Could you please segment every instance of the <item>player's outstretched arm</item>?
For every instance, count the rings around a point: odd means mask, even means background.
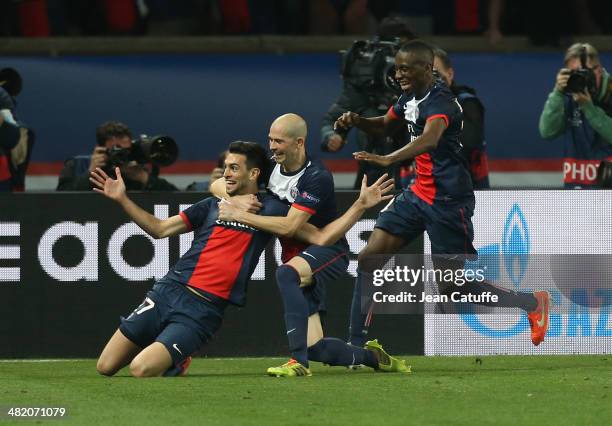
[[[338,118],[334,124],[334,129],[347,131],[354,127],[355,127],[373,136],[379,136],[383,134],[387,123],[385,121],[385,116],[367,118],[351,111],[347,111]]]
[[[324,227],[320,229],[309,223],[302,225],[295,234],[295,238],[308,243],[322,246],[333,244],[346,234],[355,223],[361,218],[365,211],[383,201],[390,199],[393,195],[387,195],[394,187],[394,179],[387,179],[388,175],[386,173],[370,186],[367,186],[367,176],[363,176],[359,197],[344,214]]]
[[[349,111],[347,111],[338,118],[334,124],[334,130],[347,131],[351,129],[349,128],[355,127],[370,135],[375,136],[391,135],[397,131],[399,127],[403,124],[403,120],[400,120],[390,114],[389,112],[382,116],[366,118],[356,113]]]
[[[98,192],[120,204],[131,219],[146,232],[154,238],[164,238],[186,232],[189,230],[187,226],[179,215],[174,216],[164,220],[158,218],[142,209],[127,196],[125,185],[121,175],[121,170],[117,167],[115,171],[117,179],[112,179],[100,168],[96,168],[90,175],[90,180],[94,186],[94,191]]]
[[[399,149],[387,155],[382,156],[362,151],[353,153],[354,159],[362,161],[367,161],[385,167],[397,162],[411,159],[419,155],[430,151],[436,148],[441,137],[446,128],[446,122],[441,118],[436,118],[426,123],[422,135],[416,138],[415,140]]]

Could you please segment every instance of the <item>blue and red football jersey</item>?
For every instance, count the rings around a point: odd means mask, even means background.
[[[284,172],[280,164],[275,164],[267,185],[269,191],[289,207],[293,207],[311,214],[310,223],[320,229],[337,218],[337,212],[333,176],[320,161],[307,158],[303,167],[294,172]],[[283,248],[282,261],[286,262],[310,245],[290,239],[279,238]]]
[[[240,306],[244,305],[246,301],[247,284],[259,260],[260,255],[272,237],[269,233],[255,229],[238,222],[226,222],[218,219],[218,199],[210,197],[196,203],[180,213],[181,218],[194,233],[192,245],[162,280],[171,280],[198,289],[200,292],[218,297]],[[259,196],[263,206],[259,214],[270,216],[285,216],[289,208],[270,195]]]
[[[437,147],[432,151],[418,155],[415,159],[416,167],[416,181],[410,188],[419,198],[431,205],[436,201],[446,201],[473,196],[473,187],[467,163],[461,152],[462,148],[459,138],[462,128],[462,110],[454,95],[450,90],[441,80],[437,80],[427,94],[418,100],[411,94],[403,94],[389,110],[389,115],[395,119],[401,119],[405,121],[412,141],[422,134],[426,123],[434,119],[443,119],[447,126],[438,143]]]

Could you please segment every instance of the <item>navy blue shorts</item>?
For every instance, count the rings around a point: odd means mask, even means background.
[[[406,190],[394,198],[391,203],[380,212],[375,227],[400,237],[408,242],[419,236],[422,232],[426,231],[431,242],[431,248],[432,254],[447,254],[471,256],[477,253],[473,245],[474,232],[471,218],[474,212],[475,202],[474,197],[459,201],[434,201],[433,206],[418,198],[411,190]]]
[[[224,306],[217,306],[204,300],[178,283],[158,282],[147,294],[143,303],[139,306],[126,318],[121,318],[120,331],[131,341],[143,349],[156,341],[162,343],[167,349],[171,355],[175,366],[179,364],[202,347],[220,327],[223,319]]]
[[[326,293],[326,283],[335,281],[345,274],[347,270],[349,262],[349,247],[347,241],[343,238],[333,245],[329,246],[320,246],[312,245],[297,254],[308,262],[312,271],[314,284],[303,288],[303,291],[309,304],[310,314],[326,311],[325,297]]]

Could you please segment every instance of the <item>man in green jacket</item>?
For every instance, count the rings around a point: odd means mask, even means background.
[[[539,132],[544,139],[552,139],[563,135],[564,145],[564,162],[563,166],[564,184],[565,188],[592,188],[597,186],[597,169],[603,160],[612,160],[612,83],[606,70],[602,67],[597,50],[592,45],[585,43],[576,43],[569,47],[565,54],[564,67],[558,72],[554,89],[549,95],[539,120]]]

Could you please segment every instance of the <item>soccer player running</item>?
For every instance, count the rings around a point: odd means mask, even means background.
[[[466,258],[478,254],[473,246],[473,228],[471,220],[475,205],[475,198],[467,165],[461,153],[459,138],[462,127],[462,111],[455,97],[443,82],[435,79],[433,72],[434,55],[431,46],[416,39],[403,45],[395,57],[395,77],[404,93],[383,117],[365,118],[351,112],[344,113],[334,124],[341,128],[356,127],[368,133],[392,132],[394,127],[406,125],[411,136],[411,142],[393,153],[383,156],[362,152],[354,152],[355,159],[367,161],[383,166],[414,158],[416,162],[416,182],[393,200],[380,214],[366,246],[359,255],[358,272],[354,290],[349,332],[351,344],[360,345],[365,341],[372,313],[363,313],[361,307],[361,288],[365,282],[372,282],[371,276],[375,261],[367,261],[369,255],[391,255],[425,231],[429,236],[435,269],[463,269]],[[537,345],[543,341],[548,327],[549,294],[545,292],[526,293],[511,291],[483,282],[471,282],[461,286],[450,283],[438,283],[440,293],[457,291],[463,294],[478,295],[487,292],[498,296],[498,302],[481,304],[502,307],[518,307],[528,312],[532,344]]]
[[[269,145],[275,164],[267,185],[267,189],[290,207],[286,216],[273,217],[254,214],[239,208],[235,203],[219,203],[219,217],[223,220],[234,221],[278,235],[283,248],[282,265],[276,270],[276,278],[283,302],[287,337],[292,358],[282,366],[269,368],[266,372],[272,376],[310,376],[309,360],[321,362],[330,365],[348,366],[361,364],[384,371],[409,371],[404,363],[388,355],[377,341],[365,342],[365,349],[350,345],[340,339],[324,337],[319,315],[324,296],[324,285],[339,278],[347,270],[349,247],[344,235],[363,213],[347,211],[342,217],[335,221],[337,215],[332,174],[319,162],[308,158],[305,145],[308,128],[303,118],[295,114],[286,114],[277,118],[271,125],[269,135]],[[298,231],[307,222],[321,229],[306,237],[309,244],[299,242],[294,238],[302,238]],[[210,189],[216,196],[223,196],[218,180]],[[384,176],[376,182],[389,190],[393,181],[383,182]],[[367,187],[364,179],[362,188]]]
[[[194,230],[194,238],[190,248],[167,274],[147,294],[144,302],[122,321],[120,326],[108,342],[98,360],[97,369],[101,374],[111,376],[129,363],[131,374],[138,377],[183,375],[191,360],[191,356],[219,329],[226,304],[245,305],[247,283],[258,262],[261,253],[271,238],[270,234],[238,223],[221,221],[218,217],[218,199],[213,197],[200,201],[179,214],[164,220],[159,219],[140,208],[128,198],[120,170],[116,169],[117,179],[110,178],[99,168],[90,175],[96,191],[119,203],[130,217],[153,238],[164,238]],[[267,181],[268,162],[266,150],[256,143],[239,141],[231,143],[225,160],[224,179],[225,190],[230,197],[248,194],[258,197],[261,204],[260,214],[285,215],[288,207],[271,196],[258,194],[259,183]],[[388,190],[381,180],[369,187],[363,187],[359,197],[346,215],[329,228],[333,234],[333,226],[345,227],[343,221],[362,214],[368,208],[383,200]],[[300,236],[321,236],[320,231],[310,224],[305,224],[296,234]]]

